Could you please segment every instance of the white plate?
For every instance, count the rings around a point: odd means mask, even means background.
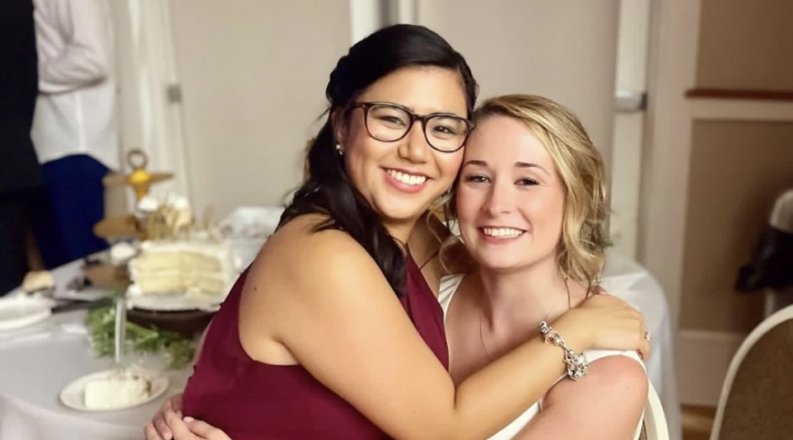
[[[107,297],[113,296],[114,294],[111,290],[96,288],[97,287],[88,286],[79,290],[69,289],[68,288],[62,291],[56,291],[55,298],[57,299],[87,301],[95,301]]]
[[[169,383],[168,377],[161,375],[151,380],[152,387],[149,396],[144,399],[121,406],[112,408],[100,408],[102,409],[88,408],[85,406],[84,395],[85,386],[89,381],[108,377],[118,371],[114,369],[89,374],[75,380],[64,387],[59,396],[61,402],[67,407],[81,411],[96,412],[115,411],[139,406],[149,402],[161,396],[167,390]]]
[[[37,323],[46,319],[51,315],[52,301],[48,299],[39,297],[33,297],[26,295],[17,295],[12,297],[8,297],[0,299],[0,331],[16,329]]]

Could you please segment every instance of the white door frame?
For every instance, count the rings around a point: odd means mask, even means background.
[[[116,46],[121,70],[118,80],[120,92],[122,154],[133,148],[142,149],[148,156],[148,170],[174,173],[174,178],[152,188],[152,193],[159,194],[174,192],[190,198],[190,181],[187,152],[183,132],[181,94],[178,73],[176,69],[170,13],[170,1],[129,0],[112,4],[116,18]]]
[[[638,258],[658,279],[668,296],[676,337],[678,372],[680,396],[683,403],[715,406],[731,359],[744,337],[744,333],[680,328],[680,312],[684,263],[686,218],[693,125],[695,121],[709,120],[778,121],[793,122],[793,103],[739,99],[685,98],[685,92],[696,87],[701,0],[665,0],[652,2],[650,59],[648,85],[648,102],[643,159],[639,225]]]
[[[648,102],[643,174],[640,208],[638,254],[640,261],[656,276],[666,292],[670,303],[673,328],[678,328],[684,252],[684,239],[692,130],[692,104],[684,96],[685,91],[694,87],[695,82],[699,29],[700,0],[673,0],[652,2],[650,60],[648,84]]]
[[[621,254],[635,260],[638,235],[638,227],[640,192],[642,153],[644,122],[646,115],[647,78],[651,0],[620,1],[620,10],[616,75],[616,112],[614,118],[613,138],[609,173],[611,180],[610,198],[611,202],[610,237],[616,250]]]

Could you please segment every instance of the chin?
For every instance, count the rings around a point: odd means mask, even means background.
[[[513,271],[521,266],[521,262],[517,260],[510,255],[502,253],[501,255],[475,255],[473,256],[480,268],[490,271],[500,272],[505,271]]]
[[[416,201],[398,200],[385,200],[381,202],[373,204],[380,217],[391,222],[405,222],[414,221],[426,212],[430,204],[420,204]]]

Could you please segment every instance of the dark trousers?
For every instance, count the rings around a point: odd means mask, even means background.
[[[43,167],[45,182],[45,187],[34,207],[33,226],[36,239],[42,258],[46,266],[51,269],[107,248],[107,242],[93,234],[93,226],[104,217],[104,188],[101,180],[108,172],[108,168],[90,156],[81,154],[69,156],[46,163]]]
[[[0,297],[20,285],[23,278],[28,269],[26,253],[26,227],[27,223],[26,202],[30,194],[25,191],[16,191],[0,194]]]

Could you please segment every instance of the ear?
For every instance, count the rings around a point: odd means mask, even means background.
[[[333,130],[334,135],[338,144],[344,145],[347,137],[348,130],[348,126],[347,121],[344,114],[345,113],[343,109],[337,109],[332,111],[331,116],[331,122]]]

